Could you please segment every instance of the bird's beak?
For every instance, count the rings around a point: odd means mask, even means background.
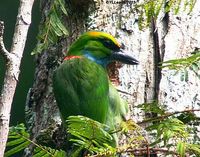
[[[115,61],[119,61],[126,64],[135,65],[139,64],[139,61],[138,61],[134,58],[132,56],[128,55],[121,49],[119,51],[113,52],[111,56],[111,60]]]

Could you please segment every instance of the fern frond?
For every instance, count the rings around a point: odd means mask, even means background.
[[[188,80],[188,70],[190,70],[195,73],[195,74],[200,80],[200,51],[195,51],[194,54],[188,57],[184,58],[170,60],[163,62],[161,68],[167,68],[173,70],[181,71],[182,72],[181,79],[182,80]]]
[[[56,44],[59,38],[68,36],[68,32],[65,26],[62,21],[62,15],[68,16],[67,15],[67,11],[65,8],[65,1],[63,0],[54,0],[52,3],[44,24],[40,26],[40,31],[38,35],[38,43],[35,48],[31,53],[32,55],[40,53],[51,45]]]
[[[111,131],[108,126],[107,126],[89,118],[82,116],[69,116],[66,122],[67,126],[67,132],[71,134],[74,137],[70,140],[73,142],[78,146],[82,148],[86,149],[91,152],[97,152],[101,149],[107,149],[107,144],[112,144],[114,141],[113,137],[107,132]]]
[[[33,157],[64,157],[66,156],[66,152],[62,150],[58,150],[50,148],[51,147],[39,146],[41,147],[37,147],[34,149],[34,153]]]
[[[7,145],[7,151],[5,153],[5,157],[8,157],[21,151],[22,150],[23,150],[27,147],[28,147],[31,142],[27,140],[30,137],[29,133],[26,132],[24,124],[20,124],[14,127],[10,127],[9,132],[8,140]]]
[[[65,157],[66,155],[66,153],[64,151],[60,150],[56,150],[49,147],[47,147],[39,145],[33,141],[30,140],[30,134],[27,132],[25,127],[24,124],[19,124],[19,125],[11,127],[10,126],[8,140],[6,149],[7,149],[5,153],[5,157],[9,157],[14,155],[18,153],[26,148],[31,144],[35,146],[33,154],[33,157]]]

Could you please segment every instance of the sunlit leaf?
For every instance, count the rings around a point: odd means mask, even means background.
[[[186,146],[185,142],[179,141],[177,145],[177,151],[180,156],[181,157],[185,157],[185,154]]]

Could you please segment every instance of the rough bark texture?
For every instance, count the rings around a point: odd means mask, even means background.
[[[189,81],[180,81],[180,74],[174,75],[176,72],[166,69],[162,70],[158,68],[159,61],[173,59],[188,56],[195,48],[199,48],[200,42],[200,18],[199,14],[200,8],[199,0],[197,0],[195,7],[190,15],[185,12],[180,11],[180,14],[175,15],[171,12],[166,14],[161,13],[159,20],[152,19],[150,28],[139,29],[138,24],[138,15],[136,11],[131,9],[135,2],[133,1],[127,1],[127,3],[111,3],[115,1],[96,1],[96,11],[91,11],[94,1],[75,1],[71,2],[67,1],[67,7],[70,12],[69,17],[64,18],[67,27],[70,33],[69,38],[60,40],[60,43],[50,48],[45,52],[41,53],[37,58],[37,66],[35,76],[35,83],[29,93],[27,104],[27,119],[33,134],[33,138],[40,136],[45,129],[50,126],[54,127],[60,121],[58,112],[52,91],[51,80],[53,71],[59,63],[66,52],[69,45],[75,40],[78,35],[87,30],[100,30],[111,33],[113,35],[126,46],[126,50],[133,56],[141,62],[138,66],[124,65],[117,69],[118,64],[112,65],[115,69],[110,71],[115,75],[114,81],[118,83],[118,87],[121,92],[122,97],[128,101],[130,105],[130,117],[138,121],[142,120],[145,114],[134,106],[144,103],[150,103],[157,99],[162,104],[175,110],[182,110],[186,108],[199,108],[200,98],[200,81],[193,72],[189,72]],[[50,0],[44,1],[43,12],[48,9]]]
[[[0,101],[0,157],[4,157],[4,152],[6,145],[8,135],[9,127],[10,116],[11,106],[15,92],[16,87],[20,70],[20,66],[24,48],[26,40],[29,27],[31,23],[31,12],[34,0],[21,0],[18,12],[13,40],[12,46],[10,52],[8,52],[5,48],[3,44],[3,29],[4,29],[2,24],[1,22],[0,39],[0,45],[1,43],[0,50],[4,56],[7,64],[6,67],[6,72],[5,74],[3,87],[1,92]]]
[[[190,56],[192,52],[200,49],[200,16],[199,14],[200,10],[199,5],[200,7],[200,0],[196,0],[196,4],[191,13],[188,16],[187,12],[182,11],[177,15],[172,14],[174,13],[169,12],[169,20],[168,27],[163,27],[162,29],[158,28],[160,36],[164,36],[163,40],[165,48],[163,49],[164,53],[164,61],[172,59],[185,57]],[[163,69],[162,74],[162,78],[160,88],[160,102],[167,107],[173,111],[179,110],[183,110],[186,108],[194,108],[198,109],[200,102],[200,80],[193,71],[189,70],[188,76],[188,80],[181,80],[181,71],[177,72],[173,70]],[[167,29],[167,35],[160,31]]]
[[[164,40],[163,41],[164,50],[163,48],[164,55],[163,57],[164,61],[171,60],[169,59],[184,58],[190,56],[195,51],[200,49],[200,13],[199,15],[200,10],[199,5],[200,7],[200,1],[197,0],[195,6],[190,14],[187,14],[187,12],[182,11],[177,15],[170,12],[168,21],[168,26],[163,25],[162,29],[158,28],[160,37],[161,36],[160,40]],[[183,70],[178,71],[166,69],[162,69],[162,79],[160,85],[159,100],[160,104],[167,107],[170,112],[180,111],[188,109],[200,109],[200,80],[197,76],[194,71],[187,69],[187,74],[185,75]],[[196,136],[199,142],[200,133],[199,120],[194,127],[197,129]],[[197,117],[200,117],[200,112],[198,111],[193,113],[195,113]],[[200,74],[199,68],[197,73]],[[166,30],[166,34],[165,35],[164,30]]]

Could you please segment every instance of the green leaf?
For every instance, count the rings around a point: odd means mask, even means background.
[[[55,18],[56,22],[57,28],[59,28],[62,33],[62,35],[66,35],[65,36],[69,35],[67,30],[65,26],[63,25],[61,21],[58,17],[56,13],[55,16],[56,20]]]
[[[72,157],[76,157],[79,156],[81,151],[82,151],[83,147],[80,147],[76,149],[72,152],[73,153],[69,155]]]
[[[8,157],[13,155],[19,152],[29,146],[30,142],[28,141],[26,141],[24,142],[19,145],[18,145],[15,147],[5,152],[5,157]]]
[[[34,154],[33,157],[66,157],[66,152],[62,150],[59,150],[53,149],[49,147],[43,146],[38,146],[40,147],[36,147],[34,150]]]
[[[55,30],[51,29],[50,31],[49,29],[49,34],[48,39],[50,43],[56,43],[58,40],[58,36],[55,32]]]
[[[166,0],[161,0],[157,1],[157,2],[155,10],[155,16],[157,17],[159,14],[163,5],[164,5],[165,1]]]
[[[159,103],[155,101],[151,103],[146,103],[138,105],[138,107],[142,109],[144,112],[148,112],[155,113],[162,115],[165,113],[165,109],[159,104],[157,104]]]
[[[199,51],[195,51],[191,56],[186,58],[176,59],[170,60],[163,62],[161,68],[168,68],[174,70],[181,70],[181,81],[187,81],[189,80],[188,75],[188,71],[191,70],[195,73],[198,78],[200,79],[200,75],[199,71],[200,67],[200,55]]]
[[[63,0],[57,0],[60,6],[60,8],[65,15],[67,16],[68,14],[66,9],[65,8],[65,1]]]
[[[153,144],[157,144],[160,141],[164,142],[164,146],[170,144],[170,139],[176,138],[179,139],[186,139],[188,136],[188,132],[186,131],[187,129],[185,124],[178,119],[176,118],[168,118],[156,123],[151,125],[145,130],[156,132],[157,135],[156,136],[155,142],[153,142]]]
[[[38,37],[38,43],[32,53],[31,53],[32,55],[40,53],[46,49],[51,45],[56,44],[60,36],[61,37],[65,37],[69,35],[69,34],[65,26],[62,22],[62,16],[63,14],[67,16],[67,11],[65,8],[65,1],[63,0],[54,0],[50,7],[50,9],[45,20],[44,24],[40,26]]]
[[[185,58],[176,59],[170,60],[163,62],[161,67],[164,68],[166,67],[170,69],[177,69],[189,67],[194,63],[198,63],[200,60],[200,53],[195,52],[197,53],[192,55],[192,56]]]
[[[177,145],[177,152],[180,156],[181,157],[185,157],[185,154],[186,146],[185,142],[179,141]]]
[[[129,120],[121,122],[121,124],[120,125],[123,132],[127,132],[131,130],[131,131],[135,131],[135,130],[139,131],[140,129],[141,128],[137,125],[136,121],[135,123],[132,119],[129,119]]]
[[[176,3],[174,11],[176,15],[178,14],[181,6],[181,1],[183,0],[176,0],[177,3]]]
[[[37,148],[34,149],[34,156],[32,157],[40,157],[45,155],[46,154],[48,153],[44,151],[42,151],[42,149],[37,147]]]
[[[198,157],[200,154],[200,144],[186,144],[186,147],[190,152],[191,150],[192,154],[196,154]]]
[[[168,141],[171,137],[173,137],[174,134],[173,131],[169,130],[165,130],[167,131],[164,131],[163,135],[164,145],[166,145]]]
[[[6,146],[7,144],[7,148],[8,147],[12,146],[17,145],[24,142],[25,140],[22,138],[18,138],[18,139],[7,142]]]
[[[45,147],[37,144],[29,139],[30,136],[28,132],[27,132],[25,127],[24,124],[19,124],[19,125],[11,127],[10,126],[8,140],[6,149],[5,156],[6,157],[12,156],[28,147],[31,144],[33,144],[35,147],[33,155],[33,157],[53,157],[51,156],[58,157],[64,157],[66,156],[64,151],[60,150],[56,150],[49,147]]]
[[[57,36],[62,36],[63,34],[59,27],[57,27],[57,23],[58,19],[56,12],[53,12],[50,16],[50,23],[52,27],[52,29]]]
[[[14,154],[19,152],[27,147],[28,147],[28,146],[31,142],[28,140],[26,140],[30,137],[29,133],[26,132],[24,124],[20,124],[14,127],[10,127],[9,130],[8,141],[6,146],[7,150],[5,153],[5,157],[11,156],[14,155]]]
[[[31,55],[39,54],[40,53],[45,49],[48,47],[48,43],[41,43],[37,44],[33,51],[32,50]]]

